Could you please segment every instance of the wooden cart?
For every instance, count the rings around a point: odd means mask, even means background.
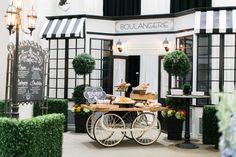
[[[101,145],[106,147],[110,147],[115,146],[121,142],[124,137],[131,139],[133,139],[138,143],[142,145],[149,145],[155,142],[158,138],[161,132],[161,126],[156,113],[157,111],[161,111],[167,109],[164,107],[147,107],[137,108],[133,107],[129,108],[120,108],[116,105],[109,105],[100,107],[96,107],[96,105],[88,106],[82,106],[94,112],[88,119],[86,125],[88,135],[94,140],[95,140]],[[117,113],[124,111],[126,113],[121,117]],[[97,114],[100,113],[100,115]]]

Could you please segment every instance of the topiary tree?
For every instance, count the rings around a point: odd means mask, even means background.
[[[172,53],[167,53],[164,58],[163,62],[164,68],[169,74],[175,76],[175,87],[177,87],[177,76],[181,77],[185,77],[188,72],[189,72],[191,64],[190,66],[190,63],[189,58],[187,56],[184,52],[176,50],[177,51],[170,52]]]
[[[86,53],[81,53],[83,54],[80,54],[74,58],[72,62],[73,66],[74,69],[76,74],[81,75],[85,76],[84,77],[84,86],[86,83],[86,74],[93,72],[91,71],[95,69],[95,59],[90,55]]]
[[[72,93],[72,98],[75,102],[77,104],[82,104],[86,103],[86,100],[83,94],[86,86],[88,85],[79,85],[75,87],[74,90],[73,95]]]
[[[84,84],[79,86],[75,87],[73,94],[73,100],[77,103],[79,104],[86,103],[86,99],[85,99],[83,94],[85,90],[85,87],[89,85],[86,85],[86,74],[88,74],[92,72],[95,68],[95,59],[90,55],[86,53],[82,53],[82,54],[77,55],[73,60],[72,62],[75,73],[79,75],[83,75],[84,79]]]

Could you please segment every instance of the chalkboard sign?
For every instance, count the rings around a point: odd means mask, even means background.
[[[96,103],[98,99],[99,100],[104,100],[106,96],[106,94],[101,87],[86,87],[84,92],[84,96],[87,100],[89,103]]]
[[[43,52],[42,48],[37,45],[34,45],[29,43],[24,45],[20,45],[18,53],[19,57],[18,58],[18,65],[17,80],[18,84],[17,89],[17,101],[20,102],[35,101],[42,100],[43,96],[44,72],[44,59],[45,55]]]

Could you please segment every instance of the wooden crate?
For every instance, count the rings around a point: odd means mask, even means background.
[[[150,94],[152,93],[144,94],[139,94],[131,93],[130,96],[131,99],[138,100],[145,100],[145,101],[149,100],[153,100],[157,99],[157,94]]]

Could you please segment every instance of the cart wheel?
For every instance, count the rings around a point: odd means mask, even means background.
[[[127,114],[126,112],[122,118],[124,120],[125,124],[127,130],[130,129],[131,129],[133,121],[134,121],[138,114],[138,112],[127,112]],[[131,136],[131,131],[127,131],[125,133],[125,137],[129,139],[133,139],[132,134]]]
[[[116,145],[119,144],[124,137],[125,134],[123,130],[125,129],[125,124],[121,117],[115,114],[109,113],[102,116],[98,119],[96,121],[94,127],[94,131],[93,129],[94,136],[97,142],[103,146],[107,147],[111,147]]]
[[[92,113],[89,117],[86,122],[86,128],[88,136],[92,139],[95,140],[93,132],[94,125],[97,119],[101,117],[101,113],[97,112],[96,113]]]
[[[153,143],[157,140],[160,135],[161,131],[161,126],[159,121],[156,116],[152,113],[143,113],[138,116],[137,117],[133,122],[132,127],[132,131],[131,133],[134,140],[141,145],[149,145]],[[136,129],[138,130],[135,130]]]

